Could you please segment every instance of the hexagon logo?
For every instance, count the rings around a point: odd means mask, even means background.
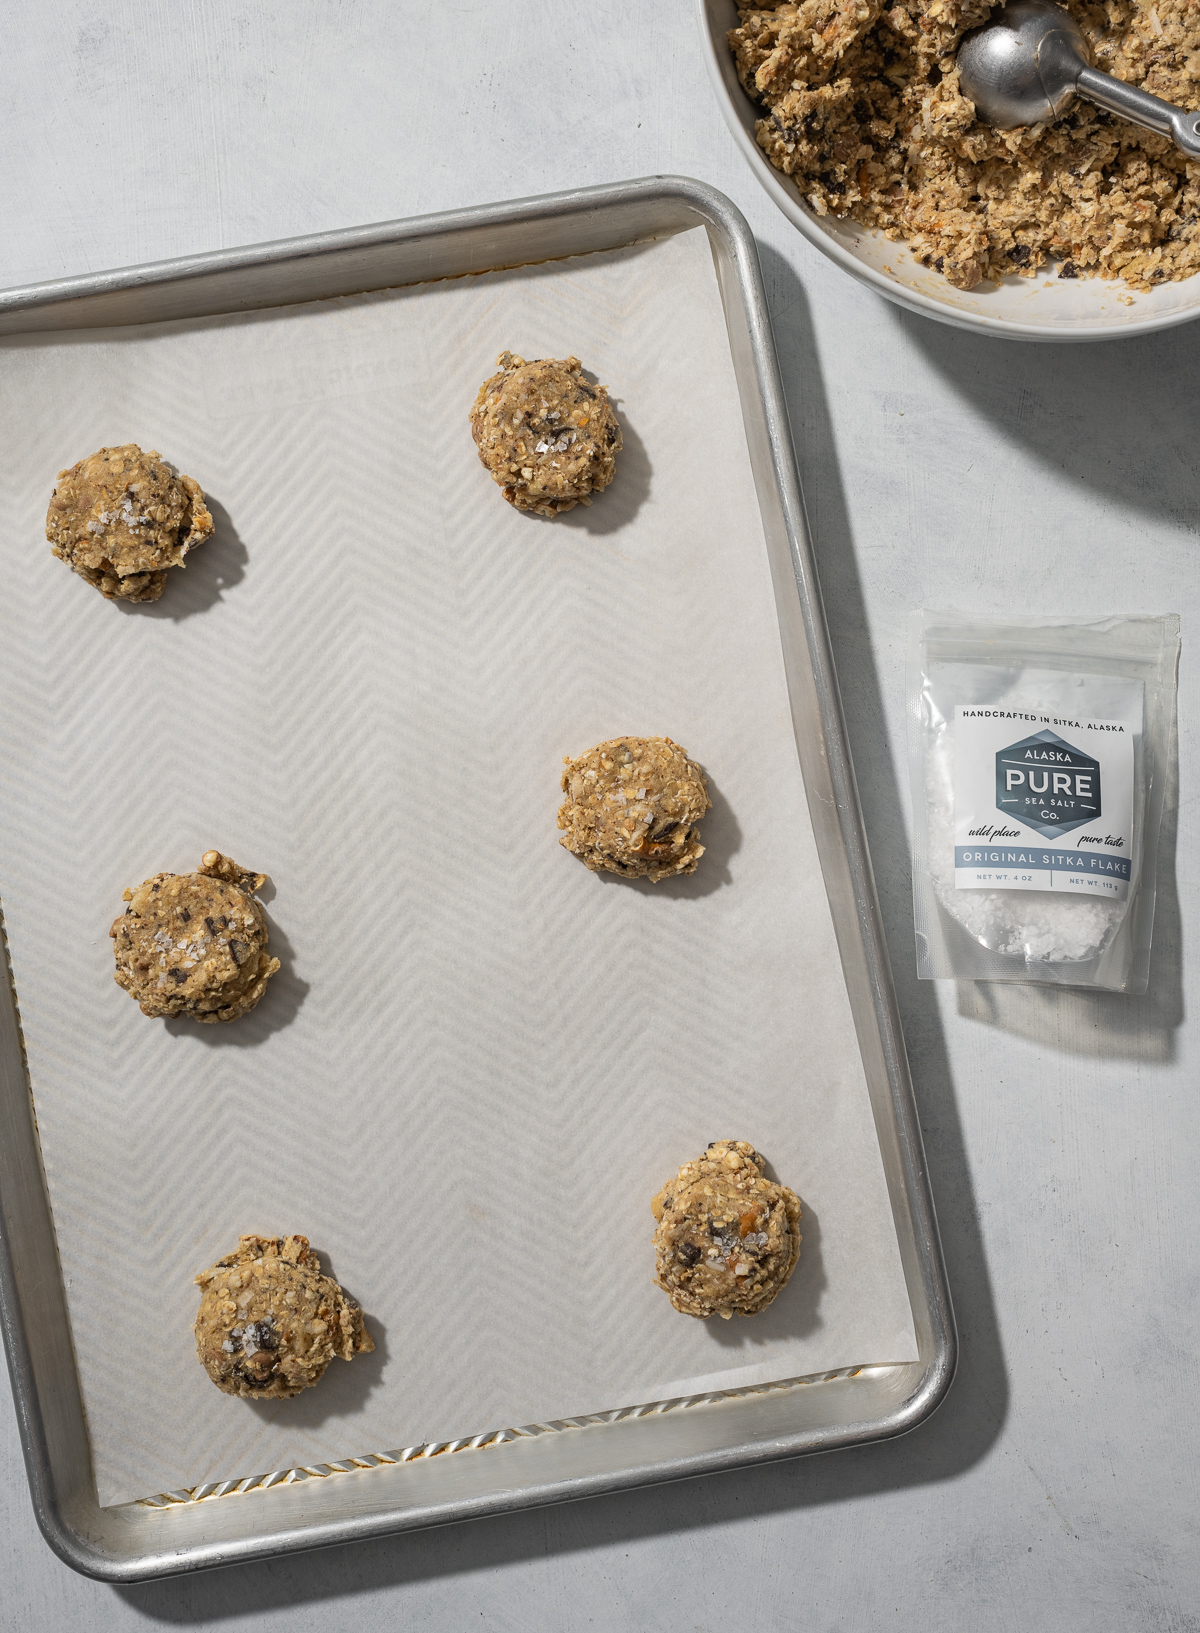
[[[1101,780],[1098,760],[1068,744],[1048,728],[996,753],[996,805],[1003,814],[1014,817],[1050,840],[1092,821],[1101,816]]]

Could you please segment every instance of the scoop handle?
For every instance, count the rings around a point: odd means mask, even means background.
[[[1187,111],[1095,68],[1084,66],[1075,82],[1076,93],[1098,106],[1145,129],[1170,137],[1188,158],[1200,159],[1200,113]]]

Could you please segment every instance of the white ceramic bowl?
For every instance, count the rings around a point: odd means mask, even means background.
[[[955,289],[940,275],[919,264],[903,242],[894,242],[852,220],[818,216],[805,205],[793,181],[772,167],[754,139],[757,109],[739,84],[725,35],[737,22],[734,0],[696,0],[704,47],[714,91],[732,133],[763,187],[802,234],[837,265],[897,304],[953,326],[1020,340],[1065,341],[1125,338],[1174,326],[1200,315],[1200,274],[1144,293],[1129,291],[1122,282],[1097,278],[1073,280],[1011,278],[967,292]]]

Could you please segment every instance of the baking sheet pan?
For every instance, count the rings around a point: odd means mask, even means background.
[[[148,1278],[168,1304],[186,1252],[219,1251],[229,1231],[271,1221],[242,1221],[247,1196],[276,1211],[301,1196],[320,1227],[309,1231],[371,1312],[378,1302],[406,1315],[396,1349],[396,1373],[411,1380],[422,1375],[422,1356],[463,1348],[452,1315],[456,1294],[483,1270],[480,1291],[504,1284],[516,1334],[537,1308],[540,1289],[570,1300],[572,1283],[591,1290],[573,1311],[579,1342],[555,1376],[543,1359],[524,1376],[509,1363],[503,1384],[490,1398],[467,1364],[405,1418],[384,1369],[365,1395],[313,1413],[297,1440],[297,1421],[259,1425],[257,1445],[299,1462],[329,1464],[403,1438],[441,1444],[501,1422],[627,1409],[641,1398],[760,1386],[796,1374],[894,1362],[891,1372],[922,1364],[906,1320],[880,1336],[847,1331],[836,1293],[866,1266],[883,1277],[872,1306],[896,1311],[895,1291],[914,1288],[911,1187],[871,1127],[880,1122],[879,1081],[892,1066],[882,1105],[895,1116],[898,1083],[887,1036],[875,1051],[863,1049],[864,1018],[878,1034],[883,989],[853,1016],[854,982],[843,981],[834,950],[858,926],[838,921],[842,878],[820,881],[806,823],[793,736],[799,687],[815,678],[788,672],[805,607],[787,584],[763,503],[763,470],[755,464],[741,331],[727,322],[733,256],[686,190],[660,202],[659,241],[591,262],[472,280],[449,290],[357,297],[269,317],[176,326],[152,336],[120,331],[75,338],[60,350],[20,344],[9,359],[47,384],[48,358],[92,369],[92,388],[59,410],[55,434],[118,440],[89,421],[114,403],[144,403],[193,439],[200,415],[174,406],[187,381],[203,386],[208,445],[194,451],[227,474],[227,493],[254,543],[207,604],[146,621],[96,602],[65,640],[84,667],[109,678],[124,700],[122,754],[138,766],[138,709],[130,703],[186,653],[192,675],[205,669],[202,633],[218,617],[228,644],[203,703],[179,705],[172,753],[127,773],[123,795],[90,811],[108,872],[131,843],[130,811],[137,810],[144,851],[170,816],[178,845],[215,843],[274,873],[281,892],[291,876],[290,914],[278,897],[270,911],[309,962],[293,959],[286,1023],[261,1028],[241,1050],[197,1043],[130,1015],[113,1020],[115,991],[87,990],[96,1024],[65,1028],[49,995],[38,1009],[37,947],[69,940],[62,895],[33,890],[32,857],[2,878],[19,995],[24,1007],[23,960],[30,971],[27,1020],[35,1103],[40,1083],[55,1135],[39,1109],[102,1495],[110,1501],[149,1494],[137,1489],[162,1444],[161,1433],[144,1433],[134,1458],[115,1470],[112,1455],[137,1391],[95,1357],[112,1356],[119,1329],[87,1350],[88,1334]],[[698,1121],[751,1113],[771,1125],[776,1165],[805,1195],[819,1228],[826,1284],[814,1334],[765,1334],[764,1353],[714,1352],[707,1327],[673,1318],[679,1357],[663,1352],[654,1322],[666,1300],[646,1286],[643,1312],[623,1263],[638,1252],[637,1200],[666,1177],[658,1148],[702,1139]],[[622,403],[632,458],[623,510],[575,513],[585,525],[551,530],[505,511],[451,424],[510,330],[524,322],[530,353],[585,349],[572,338],[586,312],[597,367]],[[534,831],[560,754],[614,731],[667,729],[686,742],[707,724],[718,758],[691,742],[719,785],[712,888],[629,889],[590,877],[564,852],[549,861],[518,837]],[[119,1080],[125,1124],[144,1129],[161,1107],[161,1077],[192,1046],[188,1077],[197,1086],[188,1150],[213,1154],[181,1198],[177,1173],[169,1176],[175,1234],[149,1231],[155,1188],[142,1191],[132,1222],[128,1205],[106,1219],[104,1263],[116,1256],[128,1284],[97,1278],[85,1255],[72,1247],[94,1236],[97,1196],[84,1197],[71,1140],[102,1100],[94,1039],[107,1028],[105,1084]],[[482,1224],[446,1295],[422,1297],[428,1266],[407,1281],[377,1279],[409,1256],[386,1251],[412,1216],[411,1195],[426,1208],[446,1151],[460,1159],[453,1183],[481,1203]],[[606,1208],[620,1223],[600,1271],[586,1248],[564,1255],[572,1275],[553,1281],[562,1246],[538,1260],[539,1228],[547,1207],[570,1218],[579,1195],[620,1197]],[[200,1430],[163,1486],[254,1474],[253,1445],[222,1440],[208,1420],[206,1396],[189,1403]],[[486,829],[495,839],[485,890],[438,850],[447,810],[453,818],[482,786]],[[405,574],[389,575],[389,553],[368,523],[380,492],[424,492],[430,502],[424,537],[406,538]],[[339,616],[325,604],[313,630],[292,631],[295,647],[273,649],[271,582],[294,606],[320,600],[314,593],[334,562],[343,574]],[[37,687],[38,653],[31,649],[29,693],[14,699],[27,736],[51,743],[81,688]],[[377,984],[337,981],[378,901],[388,901]],[[341,1147],[304,1162],[304,1133],[321,1125],[316,1084],[337,1085]],[[836,977],[823,1041],[797,1029],[797,984]],[[188,794],[223,776],[247,796],[227,802],[238,837],[200,834],[212,802]],[[827,1115],[809,1121],[828,1134],[806,1153],[803,1115],[784,1115],[787,1086],[830,1089]],[[794,918],[762,911],[765,879],[781,873],[807,922],[797,941]],[[609,723],[609,714],[643,707],[646,681],[684,724]],[[629,1335],[615,1372],[586,1375],[598,1333]],[[709,336],[675,331],[651,289],[685,289],[691,298],[672,302]],[[394,666],[363,708],[362,690],[398,631],[408,630]],[[438,411],[395,413],[396,387],[420,381]],[[724,314],[706,243],[663,231],[703,220],[726,286]],[[429,1165],[405,1171],[405,1151],[380,1141],[379,1129],[402,1126]],[[686,968],[693,981],[681,1000],[658,998],[658,971]],[[101,890],[96,856],[73,877],[69,902]],[[573,985],[571,973],[590,969],[578,955],[578,926],[590,917],[590,967],[604,974]],[[311,731],[333,698],[341,720],[365,722],[361,731]],[[740,701],[711,683],[738,670],[755,683]],[[173,1387],[208,1386],[182,1351]],[[659,1352],[644,1377],[636,1371],[648,1320]],[[837,1194],[858,1201],[859,1234],[837,1215]],[[226,293],[242,299],[252,267],[231,268]],[[620,1151],[617,1174],[597,1183],[601,1150]],[[562,224],[559,201],[543,211],[542,243]],[[119,1173],[123,1142],[119,1125],[102,1168]],[[513,1185],[522,1151],[542,1183]],[[928,1351],[928,1309],[914,1299],[917,1335]],[[155,858],[143,870],[194,865],[189,855]],[[601,1220],[584,1209],[581,1238],[594,1244]],[[709,491],[688,460],[702,449],[701,471],[721,472]],[[245,769],[256,756],[262,798],[251,798]],[[754,517],[753,549],[737,548],[744,517]],[[151,1141],[155,1164],[169,1164],[171,1140]],[[114,658],[112,620],[134,645]],[[801,836],[781,863],[775,832]],[[436,308],[452,293],[455,316],[439,328]],[[169,1389],[158,1405],[159,1423],[179,1408]],[[482,1117],[489,1162],[470,1144]],[[448,670],[445,629],[454,629],[457,662]],[[780,625],[781,590],[799,626]],[[264,844],[283,851],[283,868],[258,854]],[[187,278],[202,310],[206,277]],[[323,546],[306,558],[297,541],[305,534]],[[196,1225],[202,1201],[213,1199],[215,1217]],[[23,488],[14,496],[18,514],[36,495]],[[422,712],[423,687],[437,694],[436,708]],[[71,798],[66,774],[50,806]],[[73,983],[77,998],[89,979],[81,963]],[[454,927],[421,942],[420,926]],[[441,731],[454,753],[429,752]],[[247,1095],[271,1114],[246,1116]],[[564,1074],[584,1092],[564,1100]],[[752,726],[745,724],[752,695],[760,704]],[[103,782],[101,760],[82,781]],[[489,1460],[512,1455],[508,1445],[488,1452]],[[691,357],[706,381],[677,360]]]

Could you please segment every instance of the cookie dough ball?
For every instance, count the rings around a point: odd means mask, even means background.
[[[704,851],[696,824],[711,805],[704,773],[671,738],[622,737],[598,745],[575,760],[565,757],[561,785],[567,798],[558,810],[557,826],[563,832],[559,843],[582,859],[591,871],[608,871],[626,877],[646,877],[653,881],[694,872]]]
[[[53,552],[108,598],[142,602],[158,600],[166,583],[166,568],[183,565],[186,554],[211,535],[214,523],[199,485],[192,477],[176,475],[155,450],[145,454],[135,443],[101,450],[60,473],[47,513],[46,533]]]
[[[716,1141],[696,1160],[684,1164],[651,1203],[655,1218],[656,1284],[666,1291],[675,1310],[704,1319],[716,1314],[728,1320],[733,1314],[752,1315],[766,1308],[788,1281],[799,1255],[801,1239],[797,1229],[801,1213],[800,1201],[792,1191],[763,1177],[764,1159],[746,1142]]]
[[[590,504],[592,494],[605,488],[613,480],[616,453],[622,448],[621,430],[603,386],[593,386],[583,378],[579,359],[527,361],[506,351],[497,360],[500,372],[484,383],[469,416],[480,459],[502,489],[503,497],[518,509],[553,518],[581,504]]]
[[[255,896],[267,877],[244,869],[217,851],[209,851],[195,874],[161,873],[122,893],[128,905],[111,927],[116,963],[115,979],[151,1018],[184,1016],[204,1023],[229,1022],[251,1011],[261,999],[270,977],[280,969],[279,960],[266,953],[268,937],[264,911]]]
[[[290,1397],[317,1383],[335,1355],[348,1361],[375,1348],[365,1328],[361,1309],[332,1278],[322,1274],[320,1262],[303,1235],[270,1238],[242,1235],[237,1250],[194,1278],[203,1291],[195,1325],[197,1355],[212,1381],[225,1393],[253,1399]]]

